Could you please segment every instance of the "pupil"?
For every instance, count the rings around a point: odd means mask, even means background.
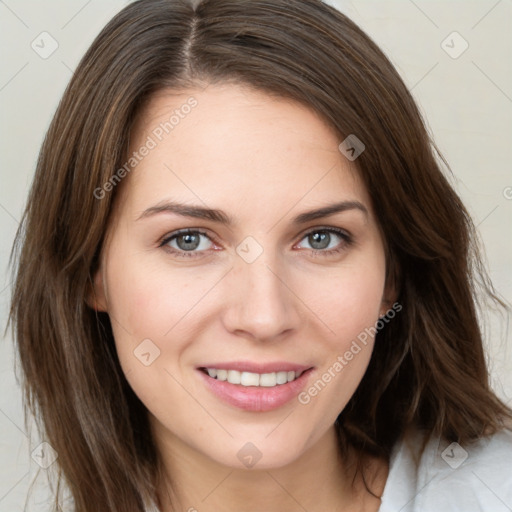
[[[329,233],[323,232],[318,232],[310,236],[311,239],[310,242],[314,249],[323,249],[327,247],[328,247],[330,241],[330,237]],[[315,247],[315,245],[319,242],[320,246]]]
[[[177,242],[180,249],[185,250],[189,250],[197,248],[198,244],[198,236],[193,234],[185,234],[178,237]],[[185,243],[180,243],[181,240],[185,241],[183,242]]]

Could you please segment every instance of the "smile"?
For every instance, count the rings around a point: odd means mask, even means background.
[[[282,371],[267,373],[263,373],[243,372],[235,370],[231,370],[212,368],[204,368],[203,371],[207,373],[211,377],[221,381],[226,381],[232,384],[236,384],[246,386],[273,387],[294,381],[302,375],[303,371]]]
[[[197,368],[197,372],[209,391],[218,399],[227,404],[246,411],[257,412],[270,411],[279,408],[293,400],[305,387],[314,371],[314,367],[291,365],[267,365],[263,368],[256,365],[240,364],[230,364],[230,366],[239,366],[239,369],[229,368],[224,368],[220,365],[204,366]]]

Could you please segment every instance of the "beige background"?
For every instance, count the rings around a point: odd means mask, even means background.
[[[486,248],[491,276],[502,295],[512,302],[511,264],[512,260],[512,0],[456,0],[446,1],[418,0],[372,1],[368,0],[340,1],[330,0],[369,33],[391,58],[421,106],[437,143],[448,160],[456,177],[455,185],[475,220]],[[0,0],[1,71],[0,76],[1,131],[0,172],[0,326],[5,327],[10,287],[7,265],[9,252],[31,181],[40,144],[63,90],[80,58],[104,24],[127,3],[122,1],[78,0]],[[46,511],[45,470],[40,468],[30,455],[40,442],[36,434],[27,432],[23,420],[21,397],[15,378],[11,338],[7,336],[0,344],[0,512],[17,512],[22,510],[29,483],[39,470],[37,491],[28,504],[28,510]],[[491,314],[487,335],[487,345],[494,386],[500,396],[512,403],[512,354],[509,319]],[[52,49],[52,45],[59,45],[51,55],[43,55]]]

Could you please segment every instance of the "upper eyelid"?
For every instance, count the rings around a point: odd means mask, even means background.
[[[314,227],[307,228],[301,232],[298,236],[304,237],[305,236],[312,232],[323,231],[327,231],[342,232],[349,236],[351,236],[351,234],[347,229],[339,227],[333,226],[312,226]]]

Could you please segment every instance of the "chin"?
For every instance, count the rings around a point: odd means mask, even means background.
[[[220,452],[206,453],[207,456],[218,463],[234,469],[259,470],[265,470],[281,468],[291,464],[299,458],[305,450],[303,445],[297,442],[288,435],[288,442],[283,442],[277,435],[274,439],[266,433],[260,437],[255,436],[249,437],[230,439],[227,446],[223,447]]]

